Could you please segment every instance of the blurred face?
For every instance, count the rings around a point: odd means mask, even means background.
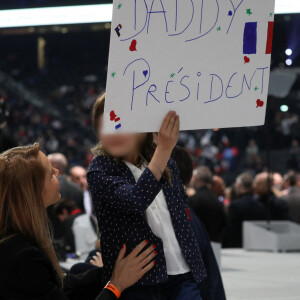
[[[213,179],[213,183],[211,189],[213,193],[219,196],[224,196],[225,194],[225,190],[226,188],[224,180],[222,178],[218,176],[214,176]]]
[[[86,171],[84,168],[80,167],[73,167],[71,171],[71,173],[72,181],[77,184],[77,185],[81,187],[82,190],[87,190],[88,186],[86,176]]]
[[[129,156],[137,156],[139,152],[139,148],[142,142],[145,138],[147,134],[141,133],[143,134],[112,134],[114,135],[107,134],[103,134],[101,130],[102,126],[103,116],[101,116],[99,124],[100,124],[99,132],[99,136],[101,143],[103,147],[108,153],[114,157],[123,157],[125,158]]]
[[[277,173],[276,172],[273,176],[273,180],[274,184],[277,189],[281,190],[283,186],[283,179],[281,175]]]
[[[46,173],[45,176],[45,180],[42,192],[42,196],[45,208],[59,201],[61,197],[60,193],[59,192],[59,185],[57,177],[59,172],[58,171],[58,170],[53,167],[52,166],[50,162],[47,158],[44,153],[40,151],[39,156],[39,158],[41,161]]]

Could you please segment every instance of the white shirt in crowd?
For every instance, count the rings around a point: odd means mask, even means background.
[[[89,190],[85,190],[83,193],[83,201],[84,207],[86,214],[91,215],[92,215],[92,201],[91,196]]]
[[[146,215],[147,221],[153,233],[161,239],[162,239],[167,269],[167,273],[170,275],[174,275],[186,273],[190,272],[190,269],[183,255],[177,240],[172,223],[170,215],[163,191],[161,190],[146,211]],[[142,174],[146,167],[142,164],[141,170],[134,165],[128,162],[125,163],[131,171],[136,181],[137,181]]]

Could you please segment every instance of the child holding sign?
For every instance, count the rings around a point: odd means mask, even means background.
[[[137,284],[124,292],[121,299],[148,299],[201,300],[197,284],[205,278],[206,272],[191,223],[190,209],[185,191],[181,181],[177,166],[170,156],[179,136],[179,116],[174,112],[169,112],[164,119],[159,132],[157,145],[153,144],[153,133],[106,135],[102,133],[102,124],[105,95],[96,100],[93,111],[93,125],[100,142],[96,149],[97,153],[89,167],[87,177],[101,234],[101,244],[104,266],[104,280],[108,280],[111,276],[114,262],[118,254],[118,249],[125,243],[129,252],[142,240],[149,239],[148,244],[156,254],[155,260],[150,263],[156,265]]]

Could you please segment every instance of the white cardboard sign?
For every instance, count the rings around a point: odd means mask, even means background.
[[[275,0],[114,0],[107,82],[107,90],[104,119],[104,129],[106,133],[125,132],[157,132],[166,113],[174,109],[180,116],[182,130],[252,126],[264,125],[268,91],[274,19]]]

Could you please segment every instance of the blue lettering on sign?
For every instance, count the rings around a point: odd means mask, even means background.
[[[130,107],[131,111],[133,110],[135,101],[135,95],[137,90],[142,88],[146,89],[145,94],[145,103],[147,108],[151,97],[157,104],[161,103],[160,96],[162,92],[164,95],[164,102],[170,104],[176,102],[183,103],[189,100],[199,100],[200,86],[200,82],[206,75],[200,72],[192,75],[184,74],[182,66],[178,72],[178,80],[166,80],[166,84],[162,83],[159,84],[151,82],[147,84],[151,78],[151,69],[149,63],[144,58],[140,58],[133,61],[127,65],[123,73],[123,76],[128,76],[129,70],[132,70],[131,100]],[[269,69],[269,67],[260,67],[255,69],[251,75],[243,74],[235,72],[228,78],[221,77],[221,75],[212,73],[208,75],[210,78],[210,88],[206,87],[209,92],[209,100],[198,103],[206,104],[220,100],[230,99],[234,99],[239,97],[246,92],[251,93],[253,89],[252,83],[254,78],[258,77],[261,70],[261,85],[260,83],[261,95],[264,91],[265,70]],[[177,96],[180,90],[185,90],[184,97]],[[202,84],[202,92],[206,89]],[[170,86],[172,85],[172,93]],[[183,75],[179,76],[182,72]]]
[[[151,71],[149,63],[144,59],[143,58],[137,59],[128,64],[124,71],[123,76],[125,75],[129,67],[136,64],[140,62],[145,62],[148,68],[148,74],[145,79],[141,84],[137,85],[136,86],[135,79],[135,68],[133,71],[133,77],[132,94],[131,107],[131,111],[133,110],[133,106],[135,90],[136,90],[140,87],[144,85],[149,81],[150,77],[150,71]]]
[[[188,14],[183,17],[179,18],[179,15],[182,10],[179,6],[179,0],[173,0],[172,4],[170,4],[169,0],[139,0],[141,1],[134,0],[133,11],[133,32],[127,37],[120,40],[122,42],[130,40],[137,37],[142,33],[148,34],[151,28],[150,27],[153,15],[157,15],[163,17],[164,29],[168,36],[173,37],[184,34],[194,23],[199,25],[199,35],[185,40],[185,42],[189,42],[197,40],[206,36],[211,33],[218,23],[221,11],[220,4],[220,0],[182,0],[183,5],[187,6],[190,8],[184,11]],[[229,33],[238,11],[245,0],[240,0],[235,7],[234,0],[227,0],[230,4],[226,5],[226,15],[230,16],[230,22],[226,31],[227,35]],[[214,13],[214,17],[212,14],[208,19],[204,9],[209,6],[205,2],[212,2],[215,7],[215,11],[210,10],[210,13]],[[174,10],[169,10],[169,15],[164,7],[168,5],[175,5]],[[195,18],[195,4],[199,5],[199,17]],[[205,24],[210,27],[204,32],[204,19],[207,24],[213,22],[212,25]],[[177,28],[179,27],[178,23],[179,19],[184,21],[182,28]],[[173,32],[169,32],[169,24],[172,20],[173,27],[172,25]],[[228,5],[232,7],[229,15],[228,12]],[[170,13],[170,11],[175,12],[173,17]],[[131,29],[127,26],[127,32]],[[138,10],[137,5],[141,5]],[[160,6],[156,9],[154,7],[156,6]]]

